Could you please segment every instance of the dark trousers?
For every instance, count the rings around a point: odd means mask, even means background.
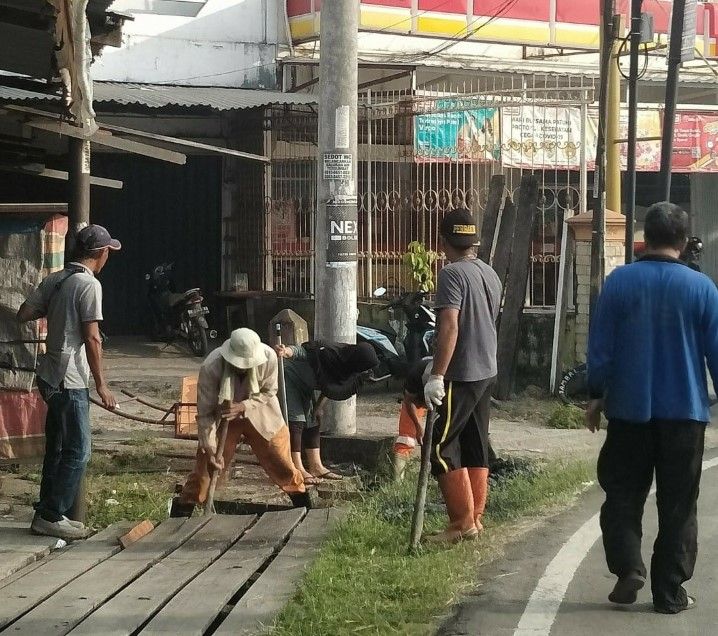
[[[59,520],[68,513],[74,502],[81,478],[91,454],[91,430],[89,414],[89,391],[85,389],[71,389],[53,388],[46,384],[42,380],[38,380],[38,387],[48,409],[46,418],[45,431],[46,444],[40,491],[40,499],[36,507],[38,514],[48,521],[54,522]]]
[[[446,397],[438,410],[438,417],[434,427],[431,452],[432,474],[436,476],[462,468],[489,467],[489,426],[491,399],[491,388],[495,382],[495,378],[472,382],[446,382]]]
[[[656,478],[659,531],[655,544],[651,565],[651,582],[654,605],[669,610],[680,610],[687,605],[687,596],[682,584],[692,577],[697,553],[697,504],[704,446],[705,424],[693,421],[654,421],[647,423],[633,423],[622,421],[610,421],[605,442],[598,459],[598,480],[606,495],[600,517],[608,569],[619,578],[635,572],[646,577],[646,568],[641,555],[642,521],[644,506],[652,484],[654,473]]]

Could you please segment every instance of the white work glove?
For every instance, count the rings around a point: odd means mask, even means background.
[[[436,407],[440,406],[443,402],[445,395],[444,377],[440,375],[431,375],[428,380],[425,386],[424,391],[425,402],[428,409],[432,410]]]

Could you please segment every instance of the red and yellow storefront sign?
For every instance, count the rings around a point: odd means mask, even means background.
[[[521,45],[551,46],[593,50],[599,47],[600,0],[517,0],[511,3],[504,0],[360,0],[360,29],[364,31],[421,36],[430,36],[451,39]],[[288,0],[287,4],[292,37],[297,43],[318,38],[322,0]],[[696,47],[707,57],[717,57],[718,27],[717,5],[700,1],[697,12]],[[643,10],[653,15],[656,34],[665,36],[669,30],[672,3],[668,0],[643,0]],[[630,0],[617,0],[618,11],[625,16],[624,24],[629,24]]]

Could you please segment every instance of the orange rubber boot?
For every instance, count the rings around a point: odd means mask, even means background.
[[[436,535],[428,537],[427,541],[434,543],[457,543],[461,541],[474,539],[479,535],[475,523],[473,496],[468,470],[464,468],[448,472],[439,476],[438,481],[446,506],[449,519],[449,526],[442,532]]]
[[[468,471],[473,497],[474,507],[475,523],[476,527],[479,532],[483,531],[482,519],[485,509],[488,495],[489,473],[489,468],[469,468]]]

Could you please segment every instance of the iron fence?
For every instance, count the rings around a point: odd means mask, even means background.
[[[490,178],[496,174],[506,175],[504,198],[515,199],[522,175],[530,172],[538,177],[542,194],[535,214],[527,299],[528,306],[551,307],[555,302],[565,217],[586,209],[588,158],[591,143],[587,107],[594,99],[594,83],[586,77],[518,75],[478,79],[458,85],[449,83],[426,85],[403,91],[364,91],[360,98],[358,173],[360,246],[358,287],[360,295],[368,299],[376,287],[384,287],[394,294],[412,287],[410,276],[401,259],[411,241],[419,241],[432,250],[439,251],[438,232],[443,215],[453,208],[468,207],[480,223],[486,206]],[[271,184],[265,204],[265,217],[271,236],[268,267],[275,291],[312,294],[317,168],[317,113],[309,107],[276,107],[270,112],[271,148]],[[444,264],[440,254],[435,270]]]

